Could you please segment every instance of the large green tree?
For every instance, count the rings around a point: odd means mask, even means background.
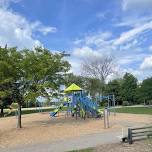
[[[122,79],[115,79],[113,80],[107,83],[109,84],[106,85],[105,92],[107,94],[111,94],[115,95],[116,102],[119,104],[122,104],[122,100],[121,93],[120,95],[121,89]]]
[[[18,55],[14,53],[16,49],[17,48],[12,48],[8,49],[7,47],[3,48],[0,48],[0,100],[1,116],[5,115],[3,113],[3,108],[9,106],[13,101],[12,96],[13,94],[12,85],[15,81],[16,77],[17,79],[17,74],[16,67],[19,67],[15,65],[14,64],[18,62]],[[14,59],[15,57],[15,62],[13,61]]]
[[[82,76],[76,75],[72,74],[74,73],[70,73],[66,75],[66,77],[65,81],[66,79],[65,83],[66,87],[67,87],[73,83],[77,84],[78,85],[83,88],[86,86],[86,78]]]
[[[152,101],[152,77],[150,78],[148,78],[144,80],[143,81],[141,84],[141,86],[140,84],[137,91],[138,95],[137,93],[138,99],[139,101],[143,103],[145,101],[149,101],[147,102]]]
[[[98,79],[96,78],[86,78],[87,84],[86,85],[86,89],[90,94],[93,98],[94,97],[97,95],[101,95],[103,92],[104,87],[103,89],[104,84]]]
[[[135,103],[135,98],[137,86],[137,78],[132,75],[133,74],[127,73],[123,76],[123,78],[121,88],[121,95],[123,100],[126,101],[127,101],[131,104]]]
[[[21,107],[24,101],[29,100],[34,100],[39,96],[48,96],[47,88],[49,88],[50,92],[52,93],[59,88],[60,85],[64,83],[64,81],[65,73],[69,70],[70,66],[68,62],[63,59],[64,56],[62,54],[52,53],[49,50],[41,48],[37,48],[33,50],[29,50],[27,49],[18,51],[17,48],[5,48],[4,51],[0,51],[1,58],[0,60],[3,64],[0,65],[3,66],[3,67],[0,74],[4,77],[1,81],[0,84],[1,88],[1,98],[5,97],[3,96],[8,96],[7,89],[3,89],[2,86],[6,86],[5,79],[5,74],[7,77],[7,73],[5,68],[3,65],[5,61],[10,68],[9,74],[9,78],[6,82],[10,84],[9,88],[11,96],[12,94],[13,101],[17,102],[18,104],[18,128],[21,128]],[[5,100],[1,100],[2,103]],[[5,56],[2,55],[4,54]]]

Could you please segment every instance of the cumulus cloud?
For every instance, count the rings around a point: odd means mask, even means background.
[[[96,51],[89,47],[85,46],[81,48],[76,48],[74,49],[72,54],[77,57],[82,58],[91,58],[97,56],[102,56],[102,54],[100,52]]]
[[[150,57],[146,57],[140,67],[141,70],[152,70],[152,56],[148,56]]]
[[[38,46],[42,46],[41,42],[36,38],[33,36],[36,35],[36,32],[42,33],[42,34],[46,35],[46,34],[55,32],[58,30],[54,27],[48,26],[44,26],[40,21],[30,22],[24,17],[21,15],[15,12],[14,12],[8,8],[10,3],[13,2],[19,2],[19,0],[1,0],[0,3],[0,42],[0,46],[4,46],[7,44],[9,47],[16,46],[19,48],[32,48]]]
[[[94,56],[100,56],[110,54],[112,50],[115,50],[115,46],[113,45],[112,44],[112,39],[111,41],[112,33],[110,32],[96,32],[98,33],[93,33],[85,35],[84,38],[80,39],[78,39],[75,41],[74,42],[75,47],[73,52],[74,55],[81,57],[83,56],[83,57],[87,56],[85,57],[91,56],[89,57]]]
[[[16,14],[10,11],[2,9],[0,9],[0,42],[0,46],[5,46],[3,45],[8,44],[8,46],[20,46],[18,47],[23,48],[27,47],[30,48],[34,46],[41,45],[40,41],[32,38],[32,30],[30,26],[30,23],[23,17],[18,14]]]

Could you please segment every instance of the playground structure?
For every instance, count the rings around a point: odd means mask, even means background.
[[[63,103],[60,104],[58,108],[57,108],[52,112],[50,112],[50,116],[54,117],[66,106],[67,116],[70,114],[77,119],[79,117],[83,118],[84,119],[91,117],[98,118],[104,116],[104,109],[99,107],[99,106],[96,101],[94,101],[86,95],[85,91],[75,84],[70,85],[68,88],[64,90],[65,94],[65,97]],[[106,99],[108,102],[108,108],[107,106],[106,110],[107,108],[110,115],[110,107],[111,105],[115,106],[115,104],[114,95],[110,96],[100,96],[100,99]],[[112,104],[110,104],[111,102],[112,100]]]

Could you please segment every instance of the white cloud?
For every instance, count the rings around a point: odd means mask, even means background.
[[[102,56],[102,54],[97,51],[96,51],[89,47],[85,46],[81,48],[76,48],[74,49],[72,54],[77,57],[82,58],[89,58],[97,56]]]
[[[125,72],[130,72],[132,73],[140,79],[138,80],[143,80],[148,74],[149,76],[149,72],[147,73],[143,72],[139,67],[139,65],[144,59],[147,55],[143,48],[139,47],[143,42],[143,37],[138,37],[139,33],[143,36],[143,33],[151,28],[152,24],[152,22],[150,23],[145,24],[142,26],[138,28],[140,29],[132,28],[137,30],[131,30],[125,33],[125,34],[129,36],[125,36],[126,38],[122,40],[121,36],[117,38],[113,38],[112,33],[108,36],[104,36],[100,33],[99,32],[88,35],[87,35],[82,39],[77,39],[75,44],[75,48],[73,50],[72,56],[76,59],[78,59],[77,63],[78,62],[82,62],[82,60],[87,59],[89,60],[95,56],[99,56],[103,57],[106,55],[110,55],[114,57],[114,61],[117,66],[115,67],[116,69],[116,73],[111,75],[107,78],[107,81],[111,80],[118,77],[122,77]],[[82,67],[77,67],[76,74],[80,74],[81,68]],[[129,33],[131,32],[130,31],[133,31],[133,35]]]
[[[117,27],[126,27],[124,26],[131,27],[138,27],[146,23],[151,21],[152,19],[152,15],[140,16],[141,17],[137,16],[136,16],[132,15],[134,16],[124,16],[126,17],[122,16],[124,17],[119,22],[114,25]]]
[[[96,33],[91,33],[87,35],[84,35],[86,36],[82,39],[76,39],[78,40],[74,41],[74,44],[79,45],[79,44],[94,45],[100,45],[105,42],[107,41],[105,40],[108,40],[112,35],[112,33],[110,32],[98,32]]]
[[[107,55],[111,54],[111,51],[116,49],[114,45],[112,45],[112,40],[109,39],[112,37],[112,33],[110,32],[96,32],[98,33],[93,33],[85,35],[83,39],[78,39],[73,43],[77,46],[73,49],[75,51],[73,51],[74,53],[73,54],[77,56],[82,57],[83,55],[83,57],[87,56],[85,57],[92,56],[98,56]]]
[[[144,60],[144,58],[148,55],[145,53],[138,53],[134,51],[132,53],[128,53],[128,51],[125,53],[121,56],[120,55],[120,59],[117,61],[119,65],[133,65],[135,61],[136,62],[140,62]]]
[[[122,9],[125,11],[133,10],[134,11],[139,10],[144,11],[149,9],[150,11],[152,7],[152,0],[123,0],[122,3]]]
[[[43,35],[47,35],[49,33],[56,33],[57,32],[57,28],[55,27],[48,27],[43,26],[37,30],[43,33]]]
[[[74,73],[76,75],[81,75],[81,60],[77,58],[73,57],[72,57],[68,59],[67,59],[71,65],[72,66],[69,72],[70,73]]]
[[[147,31],[152,29],[152,21],[151,21],[147,23],[145,23],[145,24],[138,27],[136,27],[132,29],[129,31],[122,33],[119,38],[114,41],[114,45],[120,45],[133,39],[140,34]]]
[[[16,14],[10,11],[2,9],[0,9],[0,42],[0,46],[5,46],[3,45],[8,44],[9,47],[14,46],[18,46],[20,48],[24,48],[26,47],[31,48],[37,45],[41,45],[40,41],[32,37],[33,32],[31,28],[30,23],[23,17],[18,14]]]
[[[33,32],[37,32],[37,31],[43,34],[44,35],[46,35],[50,33],[56,33],[57,32],[57,28],[56,27],[48,26],[44,26],[40,21],[36,21],[32,23],[29,23]]]
[[[38,46],[42,46],[41,42],[36,38],[34,38],[34,35],[38,33],[35,32],[37,32],[41,33],[45,35],[51,32],[56,32],[57,29],[54,27],[45,26],[39,21],[33,22],[29,22],[26,18],[19,14],[10,10],[10,9],[5,7],[5,9],[2,7],[0,9],[0,46],[5,46],[6,44],[10,47],[16,46],[19,48],[32,48]],[[8,6],[10,2],[19,2],[16,0],[3,0],[3,4],[1,0],[1,6],[7,6]]]
[[[146,57],[140,67],[141,70],[152,70],[152,56],[148,56],[150,57]]]

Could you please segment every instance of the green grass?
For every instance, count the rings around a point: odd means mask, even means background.
[[[36,109],[25,109],[27,110],[23,109],[22,110],[22,115],[35,113],[39,113],[39,109],[38,108]],[[15,113],[17,112],[13,111],[9,114],[8,115],[9,110],[5,109],[4,112],[5,117],[15,116],[17,114]],[[56,108],[50,108],[52,107],[45,109],[42,110],[42,112],[50,112],[54,110]],[[67,109],[67,107],[63,107],[61,111],[66,111]],[[0,118],[1,118],[1,117],[0,116]]]
[[[115,109],[117,113],[125,113],[138,114],[145,114],[152,115],[152,108],[148,107],[150,108],[146,107],[123,107],[121,108],[117,108]]]
[[[139,114],[147,114],[152,115],[152,108],[144,107],[124,107],[120,108],[117,108],[115,109],[117,113],[124,113]],[[25,114],[37,113],[40,111],[37,109],[38,110],[28,109],[26,110],[22,110],[22,114],[24,115]],[[49,108],[47,109],[43,109],[42,112],[50,112],[54,110],[53,108]],[[12,112],[8,115],[6,116],[15,116],[15,111]],[[61,110],[64,111],[68,108],[65,107]],[[4,114],[7,114],[7,111],[5,111],[6,113]],[[113,111],[112,109],[111,111]]]
[[[26,114],[39,113],[39,110],[37,109],[38,110],[34,109],[28,109],[26,110],[22,110],[22,115]],[[6,109],[4,113],[5,115],[5,117],[14,116],[15,116],[15,111],[12,111],[9,115]],[[54,110],[53,108],[49,108],[47,109],[43,109],[42,112],[50,112]]]

